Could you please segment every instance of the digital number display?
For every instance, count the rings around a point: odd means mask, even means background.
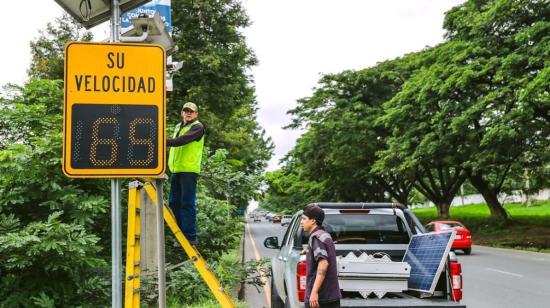
[[[95,169],[114,168],[118,169],[155,168],[158,163],[158,147],[157,143],[158,137],[158,107],[149,105],[90,104],[73,104],[72,109],[72,118],[71,133],[73,138],[71,146],[71,168],[76,169]]]

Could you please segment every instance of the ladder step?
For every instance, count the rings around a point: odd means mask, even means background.
[[[134,266],[140,266],[140,260],[136,260],[138,261],[134,261]]]
[[[135,239],[140,239],[140,234],[135,234]]]
[[[128,276],[127,280],[133,280],[135,278],[139,278],[140,276],[139,274],[136,274]]]

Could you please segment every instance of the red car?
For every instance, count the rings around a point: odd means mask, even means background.
[[[279,215],[274,215],[272,218],[272,222],[275,223],[280,223],[281,221],[281,216]]]
[[[472,238],[470,231],[460,222],[456,221],[435,221],[431,222],[425,226],[428,232],[439,231],[444,231],[452,229],[456,229],[456,236],[451,249],[456,250],[461,250],[467,255],[471,254]]]

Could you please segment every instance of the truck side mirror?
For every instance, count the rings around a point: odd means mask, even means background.
[[[278,238],[275,236],[271,237],[269,237],[264,240],[264,245],[266,248],[275,249],[279,249],[280,247],[278,244]]]

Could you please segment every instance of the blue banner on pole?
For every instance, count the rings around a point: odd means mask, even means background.
[[[155,12],[159,12],[159,14],[164,23],[165,23],[167,32],[171,34],[172,33],[171,18],[171,13],[170,0],[153,0],[139,7],[126,12],[121,15],[121,29],[122,33],[123,33],[132,28],[131,19],[137,18],[141,14],[145,14],[149,17],[153,17]]]

